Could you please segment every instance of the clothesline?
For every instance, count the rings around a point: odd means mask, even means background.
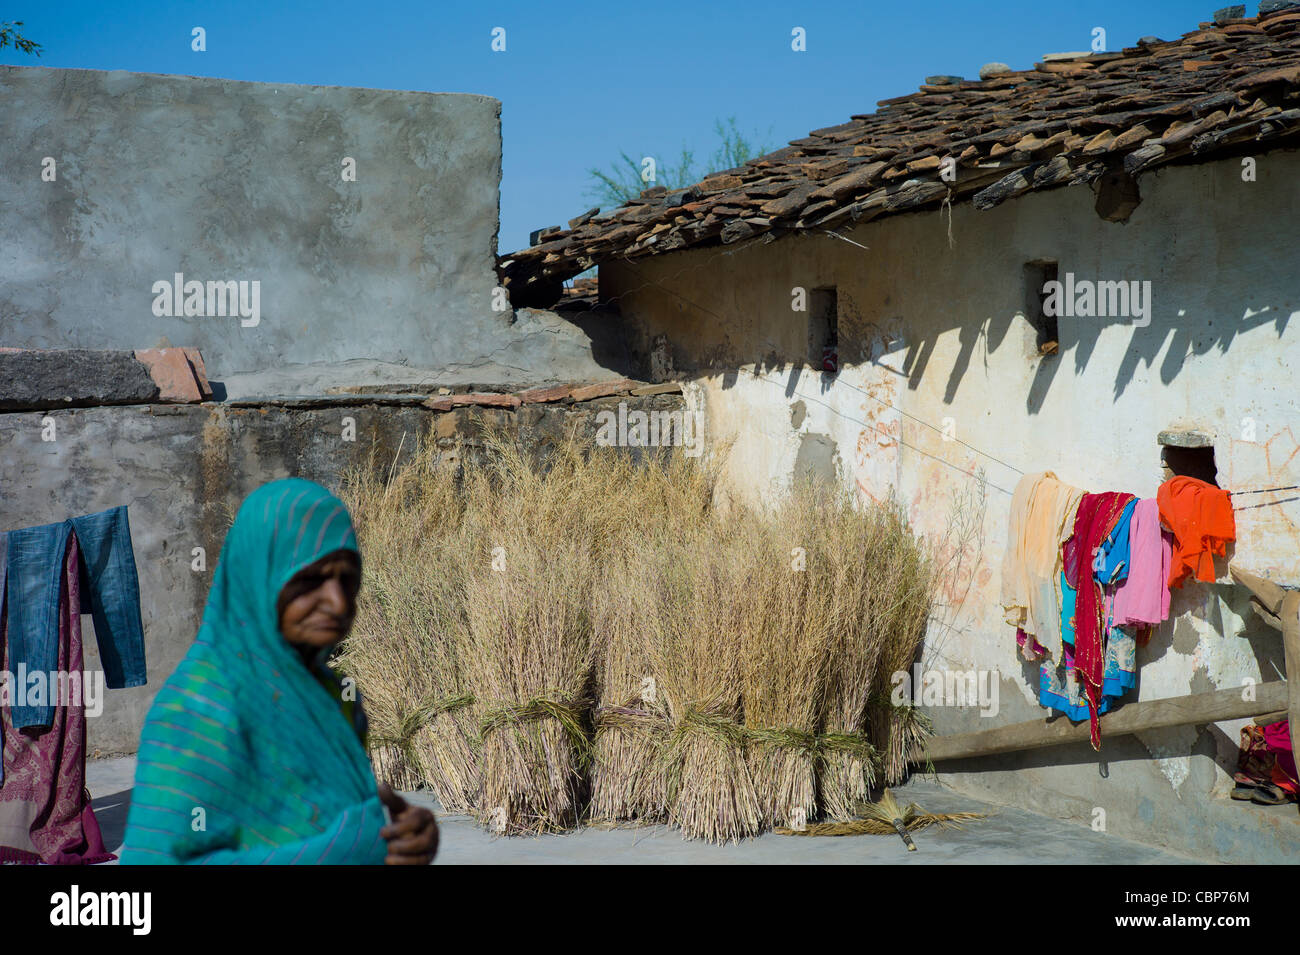
[[[818,404],[844,419],[871,429],[896,441],[901,445],[932,459],[966,476],[983,480],[987,486],[1012,496],[1013,491],[990,482],[978,472],[968,471],[916,446],[911,444],[873,424],[844,413],[829,403],[797,390],[790,390],[792,395]],[[933,430],[943,433],[943,429],[936,427],[923,419],[908,413],[847,382],[838,382]],[[1021,475],[1025,473],[1014,466],[968,443],[953,437],[949,438]],[[1234,496],[1300,489],[1299,485],[1237,491],[1229,489]],[[1237,511],[1277,505],[1300,500],[1300,495],[1291,498],[1232,508]],[[787,384],[753,372],[752,376],[785,389]]]
[[[1252,505],[1245,505],[1241,507],[1234,507],[1233,511],[1240,511],[1244,510],[1270,506],[1275,506],[1284,503],[1295,501],[1300,501],[1300,496],[1295,496],[1275,501],[1270,501]]]
[[[943,435],[944,430],[917,416],[909,413],[846,381],[839,379],[837,383],[858,392],[871,399]],[[947,439],[956,442],[973,451],[984,456],[1018,474],[1023,476],[1025,472],[987,452],[964,441],[951,434]]]

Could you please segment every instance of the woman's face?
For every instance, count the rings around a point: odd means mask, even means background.
[[[280,632],[291,645],[319,648],[335,645],[346,636],[352,625],[360,582],[360,562],[354,551],[340,550],[326,556],[298,572],[282,589],[278,602]]]

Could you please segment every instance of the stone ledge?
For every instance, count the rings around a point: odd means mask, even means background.
[[[648,383],[620,377],[606,381],[533,386],[460,384],[447,386],[427,383],[413,386],[390,386],[390,393],[380,391],[381,386],[350,386],[330,389],[326,396],[262,398],[245,398],[230,404],[249,406],[269,403],[310,407],[333,405],[386,404],[419,404],[432,411],[445,412],[464,407],[517,408],[521,406],[558,403],[572,404],[619,396],[646,397],[669,394],[682,394],[681,382]]]
[[[0,412],[130,404],[187,403],[214,404],[202,360],[196,349],[180,348],[139,350],[135,353],[81,350],[36,351],[0,348],[0,379],[14,382],[0,398]],[[603,381],[535,386],[511,385],[373,385],[338,387],[316,395],[255,395],[214,403],[233,408],[279,407],[301,409],[368,406],[422,407],[441,413],[464,407],[518,408],[523,405],[572,404],[620,396],[643,397],[683,393],[680,382],[649,383],[624,378]],[[55,383],[64,387],[61,395]]]
[[[198,403],[213,397],[202,358],[197,349],[175,347],[132,351],[121,350],[0,348],[0,412],[29,411],[112,405],[167,403]]]

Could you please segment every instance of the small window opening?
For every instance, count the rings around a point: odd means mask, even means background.
[[[1044,356],[1057,353],[1059,346],[1058,319],[1056,314],[1048,315],[1044,306],[1048,296],[1046,289],[1049,283],[1058,281],[1058,263],[1054,260],[1034,260],[1024,265],[1025,287],[1025,314],[1036,328],[1036,346],[1039,354]]]
[[[1213,445],[1190,447],[1167,444],[1162,447],[1162,460],[1165,470],[1165,479],[1175,476],[1189,476],[1206,482],[1217,487],[1217,466],[1215,462]]]
[[[809,304],[809,363],[827,374],[836,374],[838,370],[838,295],[836,286],[811,289]]]

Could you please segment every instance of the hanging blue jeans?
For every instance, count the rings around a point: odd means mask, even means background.
[[[7,670],[14,675],[23,664],[27,672],[51,673],[57,669],[60,578],[70,533],[76,533],[81,555],[81,585],[84,602],[88,597],[107,687],[116,689],[146,684],[146,671],[138,578],[133,552],[126,506],[51,524],[8,531],[5,565],[0,564],[0,582],[7,576],[6,593],[8,624]],[[13,727],[47,726],[53,721],[54,705],[11,707]]]

